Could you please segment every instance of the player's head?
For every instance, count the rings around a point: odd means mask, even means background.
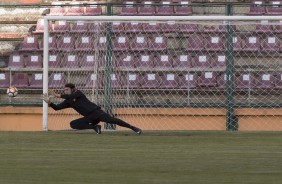
[[[64,93],[66,94],[70,94],[74,92],[75,90],[75,85],[71,83],[67,83],[66,85],[65,83]]]

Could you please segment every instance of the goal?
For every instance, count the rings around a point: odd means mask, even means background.
[[[43,46],[44,50],[43,89],[44,94],[51,88],[60,93],[66,82],[72,82],[94,102],[99,105],[108,113],[146,130],[282,130],[280,114],[282,81],[281,64],[281,52],[280,43],[282,27],[280,16],[157,16],[150,17],[125,16],[45,16],[44,20],[44,31]],[[43,130],[53,129],[57,130],[69,129],[69,121],[81,117],[71,109],[55,112],[49,109],[45,102],[43,108]],[[121,127],[110,126],[105,122],[104,129],[114,129],[121,130]],[[51,99],[55,103],[60,103],[61,99]]]

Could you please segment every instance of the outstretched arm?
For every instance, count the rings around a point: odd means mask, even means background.
[[[71,99],[75,99],[83,96],[83,93],[79,92],[81,91],[76,90],[74,93],[70,94],[60,94],[53,92],[55,91],[49,90],[49,93],[53,94],[56,98]]]
[[[58,111],[56,110],[66,109],[64,108],[69,108],[70,107],[67,101],[63,101],[63,102],[59,104],[55,104],[51,102],[49,105],[51,107],[55,110]]]

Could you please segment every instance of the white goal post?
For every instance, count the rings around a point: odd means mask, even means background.
[[[272,109],[279,108],[279,101],[281,97],[278,93],[280,85],[277,81],[280,74],[280,70],[272,65],[270,61],[280,58],[280,50],[271,49],[269,50],[263,50],[265,44],[262,40],[269,40],[266,45],[271,44],[278,33],[273,30],[267,32],[256,32],[256,25],[266,25],[262,22],[268,21],[267,25],[275,25],[282,20],[282,16],[44,16],[43,52],[43,93],[48,93],[48,87],[50,83],[50,72],[48,64],[50,59],[49,39],[50,35],[50,23],[58,21],[75,22],[81,21],[90,22],[110,23],[117,22],[127,23],[134,22],[144,23],[155,22],[163,24],[170,22],[202,26],[202,30],[186,32],[173,32],[169,31],[164,33],[169,37],[167,45],[176,45],[180,47],[166,46],[167,50],[157,49],[153,51],[149,49],[145,52],[152,52],[155,58],[159,55],[174,52],[176,59],[178,53],[183,51],[193,58],[193,65],[186,68],[180,65],[176,67],[176,62],[173,58],[173,64],[172,68],[155,67],[157,62],[154,59],[154,69],[151,70],[154,74],[160,72],[161,77],[167,75],[167,80],[171,81],[172,74],[176,74],[177,77],[196,72],[199,81],[198,87],[185,89],[178,86],[174,87],[169,85],[152,89],[148,87],[133,93],[125,87],[120,90],[113,99],[119,105],[123,107],[132,107],[131,100],[131,96],[121,103],[119,99],[125,96],[135,95],[137,107],[155,107],[182,108],[190,107],[193,108],[205,107],[222,108],[226,110],[226,130],[238,130],[237,120],[233,113],[236,107],[245,107],[246,103],[248,108],[268,108]],[[187,43],[181,40],[191,38],[191,34],[195,35],[204,34],[204,50],[186,50]],[[248,51],[245,49],[246,41],[242,42],[242,50],[237,52],[231,45],[234,41],[232,39],[236,32],[232,25],[242,28],[237,33],[244,36],[240,37],[249,41],[252,48]],[[111,71],[123,72],[122,75],[132,72],[143,72],[142,74],[150,69],[137,68],[136,65],[134,69],[124,67],[119,71],[118,68],[110,69],[109,73],[113,72]],[[48,121],[48,105],[43,102],[43,131],[49,130]],[[218,43],[219,35],[223,35],[224,39],[223,47],[217,50],[214,48],[207,49],[209,43],[208,39],[212,39],[211,43]],[[269,74],[275,79],[276,83],[266,87],[258,81],[260,76],[271,81]],[[223,67],[217,67],[215,57],[223,59],[218,53],[223,54],[227,64]],[[242,77],[242,83],[248,78],[248,86],[239,87],[234,85],[237,78],[240,83],[240,77]],[[204,83],[205,78],[213,77],[213,75],[217,75],[214,80],[214,86],[209,84]],[[221,73],[225,75],[223,88],[219,88],[219,79]],[[155,42],[159,43],[163,35],[155,31]],[[251,50],[259,38],[261,51],[255,50]],[[213,65],[205,66],[202,62],[206,62],[207,58],[211,58]],[[255,82],[255,87],[251,85],[251,77],[254,73],[256,77]],[[117,51],[119,57],[128,51],[122,49]],[[227,27],[224,33],[217,29],[222,25]],[[213,30],[207,31],[205,26],[210,28],[215,26],[217,30]],[[165,96],[165,100],[158,102],[157,98],[161,98]],[[123,34],[123,32],[114,33],[116,37]],[[78,83],[83,85],[84,79],[79,79]],[[246,63],[249,61],[258,60],[258,63]],[[196,126],[195,130],[210,129],[214,128],[197,128]],[[132,37],[140,33],[134,32],[129,36]],[[100,57],[100,52],[96,53],[94,58]],[[95,49],[99,50],[98,45],[100,43],[95,43]],[[201,113],[205,116],[212,117],[214,114],[204,115],[207,113]],[[152,32],[145,32],[141,34],[147,34],[151,36]],[[104,93],[113,93],[110,89]],[[92,71],[98,71],[98,68],[93,68]],[[59,72],[60,68],[52,70]],[[185,112],[180,116],[185,118]],[[106,38],[106,42],[113,41]],[[268,64],[261,64],[266,60]],[[77,72],[85,72],[85,70],[80,70]],[[109,57],[106,53],[103,57]],[[139,54],[145,51],[138,51]],[[240,71],[245,75],[241,76]],[[100,91],[94,94],[99,95]],[[154,95],[159,97],[151,98]],[[107,86],[111,88],[111,83]],[[104,83],[108,81],[103,79]],[[182,103],[185,99],[185,105]],[[159,106],[153,103],[161,104]],[[70,53],[73,51],[66,51]],[[203,74],[204,79],[201,78]],[[150,100],[146,101],[148,97]],[[265,71],[269,72],[264,74]]]

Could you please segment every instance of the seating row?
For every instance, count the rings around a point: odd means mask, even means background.
[[[178,74],[165,72],[162,76],[159,73],[149,72],[142,75],[139,73],[128,73],[125,75],[119,74],[110,74],[111,82],[111,87],[115,89],[128,89],[126,88],[135,89],[189,89],[205,87],[214,87],[220,89],[226,88],[226,74],[224,73],[209,72],[193,73],[188,73],[180,75]],[[250,73],[240,73],[235,78],[235,88],[238,89],[282,89],[282,74],[274,74],[262,72],[257,75]],[[14,73],[13,76],[11,85],[20,88],[42,88],[42,73],[32,73],[30,81],[27,73]],[[91,73],[88,73],[85,82],[81,87],[86,88],[98,87],[99,89],[103,89],[103,80],[104,82],[103,74],[99,75]],[[66,81],[66,77],[64,73],[52,73],[49,77],[49,88],[62,88]],[[9,73],[0,73],[0,88],[2,88],[10,86],[10,77]]]
[[[251,0],[250,10],[249,11],[248,15],[282,15],[282,1],[280,0],[268,0],[268,4],[266,0]]]

